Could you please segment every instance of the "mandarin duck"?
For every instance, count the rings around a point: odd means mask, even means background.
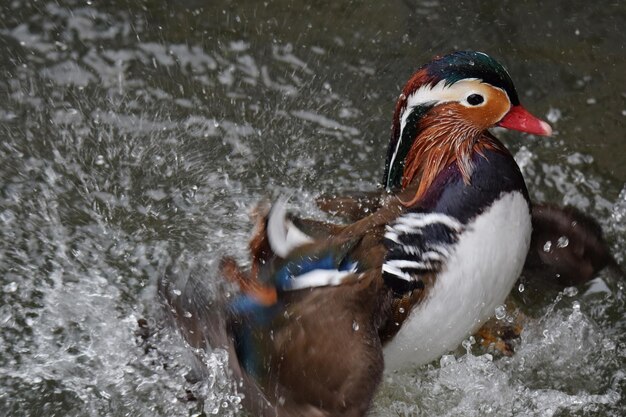
[[[510,75],[497,61],[482,52],[464,51],[439,57],[419,69],[407,82],[396,104],[384,175],[387,194],[372,212],[345,226],[288,216],[285,201],[279,200],[266,212],[257,216],[257,229],[250,242],[251,268],[245,272],[229,257],[222,262],[222,275],[239,285],[241,291],[234,297],[201,312],[201,322],[189,320],[184,312],[192,307],[163,286],[162,291],[184,333],[194,346],[207,344],[228,349],[234,376],[241,379],[247,408],[256,415],[299,416],[365,416],[384,369],[398,369],[424,364],[457,347],[462,340],[476,331],[505,299],[522,270],[531,239],[531,211],[528,193],[521,172],[509,151],[487,129],[497,126],[538,135],[551,135],[550,126],[529,113],[521,105]]]

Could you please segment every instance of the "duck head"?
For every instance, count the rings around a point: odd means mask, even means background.
[[[388,150],[383,183],[387,190],[404,188],[419,180],[416,194],[411,203],[417,202],[439,173],[451,163],[457,163],[466,183],[470,182],[473,167],[472,154],[486,148],[506,150],[487,130],[492,127],[497,126],[543,136],[552,135],[550,126],[530,113],[521,105],[514,85],[508,73],[502,65],[484,53],[472,51],[460,51],[436,58],[418,70],[407,82],[396,104],[392,127],[392,135]]]

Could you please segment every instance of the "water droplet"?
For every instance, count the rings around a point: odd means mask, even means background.
[[[518,287],[518,291],[521,293],[524,292],[525,289],[524,284],[520,283]]]
[[[495,315],[496,319],[500,320],[506,317],[506,309],[504,305],[499,305],[501,306],[496,307],[495,311]]]
[[[184,317],[189,318],[193,317],[192,316],[192,314],[190,312],[186,311],[184,313]]]
[[[554,123],[555,123],[561,118],[562,114],[562,113],[559,109],[555,108],[549,108],[547,115],[546,113],[546,118],[549,122]]]
[[[13,293],[17,290],[18,286],[18,284],[14,281],[10,283],[5,285],[3,288],[4,292],[7,293]]]
[[[402,314],[405,313],[405,309],[401,307],[398,309],[398,312]]]
[[[96,157],[95,164],[99,166],[104,165],[105,161],[103,155],[99,155]]]
[[[580,311],[580,303],[578,301],[574,301],[572,304],[572,307],[574,311]]]
[[[454,355],[443,355],[440,360],[440,367],[445,367],[455,363],[456,361]]]
[[[552,242],[551,241],[547,241],[544,245],[543,247],[543,251],[546,252],[550,252],[552,246]]]
[[[565,236],[562,236],[558,238],[557,243],[557,247],[559,248],[563,248],[567,247],[569,243],[569,239]]]
[[[175,288],[172,292],[174,295],[179,296],[183,293],[180,290],[176,289]]]
[[[360,327],[359,328],[359,324],[355,321],[353,321],[352,326],[352,327],[354,331],[358,331]]]
[[[572,286],[573,287],[568,287],[563,290],[563,294],[569,297],[573,297],[578,294],[578,290],[577,288]]]
[[[615,343],[612,341],[608,339],[605,339],[603,342],[603,346],[605,350],[614,350],[616,347]]]
[[[473,344],[475,344],[475,340],[473,336],[470,336],[468,339],[463,341],[462,344],[463,348],[465,349],[467,353],[470,353],[471,349]]]

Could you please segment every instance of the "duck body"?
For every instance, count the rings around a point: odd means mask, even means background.
[[[420,303],[412,308],[398,302],[395,308],[404,310],[404,320],[399,325],[399,330],[384,345],[385,365],[387,370],[395,370],[428,363],[455,348],[494,314],[494,309],[504,301],[520,273],[529,247],[532,228],[528,195],[523,178],[511,155],[507,152],[492,150],[473,157],[475,166],[470,185],[465,184],[457,167],[452,165],[442,172],[422,199],[423,223],[430,226],[449,222],[458,227],[452,232],[456,238],[445,241],[447,259]],[[399,256],[387,257],[387,264],[403,258],[401,250]],[[410,232],[423,234],[429,232],[422,227]],[[409,238],[408,234],[402,237],[405,243]]]

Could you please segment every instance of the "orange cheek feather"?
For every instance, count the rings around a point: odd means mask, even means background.
[[[487,95],[486,105],[474,107],[466,107],[457,103],[457,111],[468,121],[479,130],[485,130],[495,125],[510,110],[510,103],[505,93],[496,89],[490,89]]]

